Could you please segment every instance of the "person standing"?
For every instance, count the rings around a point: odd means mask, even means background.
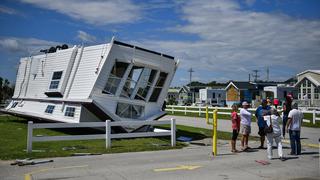
[[[261,104],[256,110],[255,115],[257,120],[257,124],[259,128],[258,134],[260,135],[260,143],[261,143],[259,147],[257,148],[262,149],[264,148],[265,134],[266,136],[265,131],[266,123],[263,116],[268,115],[270,115],[270,111],[271,107],[267,105],[267,100],[263,99]]]
[[[251,132],[251,116],[252,116],[251,112],[248,111],[249,106],[248,102],[244,101],[242,104],[242,108],[243,107],[240,111],[240,117],[241,121],[240,122],[241,130],[242,136],[243,134],[241,141],[241,149],[244,151],[250,148],[248,145],[248,142],[249,136]]]
[[[285,128],[288,120],[289,111],[290,112],[292,108],[291,107],[292,101],[292,97],[291,95],[287,95],[286,98],[286,99],[283,105],[283,119],[282,126],[283,124],[282,128],[283,138],[285,138],[285,134],[286,132]]]
[[[238,108],[236,104],[233,104],[232,107],[231,119],[232,121],[232,133],[231,148],[233,149],[230,151],[234,153],[237,152],[239,151],[236,149],[236,142],[240,129],[240,116],[237,114]]]
[[[273,99],[273,105],[275,106],[276,110],[279,104],[279,100],[276,98]]]
[[[271,161],[273,154],[272,149],[273,143],[273,141],[274,139],[278,148],[278,155],[280,160],[284,161],[285,159],[283,156],[282,144],[281,139],[281,130],[280,126],[281,118],[278,113],[277,109],[273,108],[271,110],[271,116],[264,116],[267,126],[270,127],[270,125],[273,129],[273,132],[269,133],[266,134],[267,140],[267,156]]]
[[[300,137],[301,125],[303,118],[304,117],[302,112],[299,110],[298,109],[298,105],[296,102],[292,104],[292,108],[293,108],[289,113],[288,117],[288,121],[286,125],[286,128],[289,133],[291,149],[291,155],[300,155],[301,153],[301,146]]]

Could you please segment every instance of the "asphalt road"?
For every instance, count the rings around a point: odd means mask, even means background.
[[[36,165],[20,166],[10,166],[11,161],[0,161],[0,180],[19,180],[23,179],[28,180],[56,180],[60,179],[77,180],[98,180],[102,179],[107,180],[128,179],[132,180],[151,179],[156,180],[165,179],[172,180],[181,179],[185,180],[200,179],[242,179],[246,180],[253,179],[320,179],[319,148],[303,145],[302,155],[298,156],[293,156],[287,155],[290,151],[288,143],[284,145],[284,154],[289,159],[283,162],[277,159],[277,151],[273,150],[275,159],[271,160],[267,160],[266,155],[266,150],[251,149],[251,152],[243,152],[235,154],[230,153],[229,141],[219,141],[218,146],[218,157],[213,157],[211,153],[212,148],[210,139],[204,139],[199,144],[209,144],[209,146],[193,145],[198,143],[193,143],[189,146],[180,150],[173,150],[146,152],[111,154],[93,156],[53,158],[54,162]],[[162,119],[176,118],[178,124],[207,128],[213,128],[209,125],[206,125],[204,119],[196,118],[167,116]],[[230,131],[230,121],[223,120],[219,120],[218,130]],[[313,127],[309,133],[309,128],[304,128],[302,136],[313,140],[318,133],[313,134]],[[254,141],[250,141],[248,146],[253,147],[259,146],[259,142]],[[265,165],[256,162],[256,160],[266,160],[271,164]],[[258,131],[253,125],[253,134]],[[238,149],[240,143],[237,141]]]
[[[224,141],[219,141],[218,156],[214,158],[211,154],[211,146],[198,146],[192,145],[181,150],[174,150],[147,152],[129,153],[111,154],[92,156],[58,158],[54,158],[52,163],[24,166],[10,166],[8,161],[0,161],[0,176],[2,180],[19,180],[23,179],[28,180],[32,179],[43,180],[56,180],[60,179],[77,180],[118,180],[116,179],[125,180],[130,179],[134,180],[149,179],[157,180],[168,179],[168,180],[175,179],[187,180],[200,179],[206,180],[207,179],[242,179],[246,180],[251,179],[319,179],[319,151],[316,149],[303,148],[303,155],[297,157],[293,156],[287,156],[289,159],[283,162],[278,159],[267,161],[272,164],[265,165],[255,162],[255,160],[266,160],[266,151],[252,149],[252,152],[245,152],[234,154],[229,153],[229,143]],[[250,146],[257,146],[256,142],[250,142]],[[285,148],[285,155],[289,152],[289,148]]]

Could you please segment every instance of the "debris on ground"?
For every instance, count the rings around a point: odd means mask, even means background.
[[[80,149],[87,149],[87,147],[83,146],[66,146],[68,147],[63,147],[62,150],[66,151]]]
[[[177,139],[177,141],[185,142],[189,142],[193,140],[191,139],[193,138],[184,136],[179,136]]]
[[[73,153],[72,156],[84,156],[97,155],[102,155],[102,153]]]
[[[15,160],[16,161],[10,164],[12,165],[16,165],[20,166],[31,165],[41,164],[45,163],[54,162],[54,160],[40,160],[38,161],[32,160],[29,158],[20,160],[19,159]]]
[[[254,161],[262,165],[267,165],[272,164],[270,162],[263,160],[256,160]]]

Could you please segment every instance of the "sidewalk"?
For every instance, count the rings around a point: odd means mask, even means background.
[[[206,124],[206,122],[205,118],[196,117],[180,116],[176,116],[169,115],[162,117],[161,119],[165,120],[173,118],[176,119],[177,124],[182,125],[196,127],[208,129],[212,129],[212,125],[210,125]],[[320,129],[316,128],[302,127],[301,130],[301,136],[302,144],[305,145],[310,145],[310,147],[319,147]],[[218,122],[218,130],[221,131],[232,132],[231,127],[231,121],[229,120],[225,120],[219,119]],[[256,123],[257,122],[252,122],[251,129],[251,135],[255,136],[259,136],[258,133],[258,127]],[[288,142],[289,136],[290,135],[286,134],[286,140],[283,142]]]

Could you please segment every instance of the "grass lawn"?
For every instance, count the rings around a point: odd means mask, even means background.
[[[11,116],[0,116],[0,159],[3,160],[30,158],[60,157],[72,155],[74,153],[117,153],[126,152],[149,151],[173,149],[179,149],[188,145],[178,141],[176,147],[171,147],[170,142],[170,137],[152,138],[142,138],[122,139],[112,140],[112,148],[108,149],[105,149],[105,140],[94,140],[72,141],[62,141],[40,142],[33,142],[33,152],[29,154],[26,153],[27,129],[27,120]],[[61,135],[90,134],[97,134],[96,130],[85,128],[79,129],[35,129],[33,133],[34,136]],[[194,141],[210,137],[212,137],[212,131],[205,129],[177,125],[177,137],[182,136],[192,137]],[[224,132],[218,132],[218,139],[230,139],[232,133]],[[70,149],[68,150],[62,150],[64,149]]]

